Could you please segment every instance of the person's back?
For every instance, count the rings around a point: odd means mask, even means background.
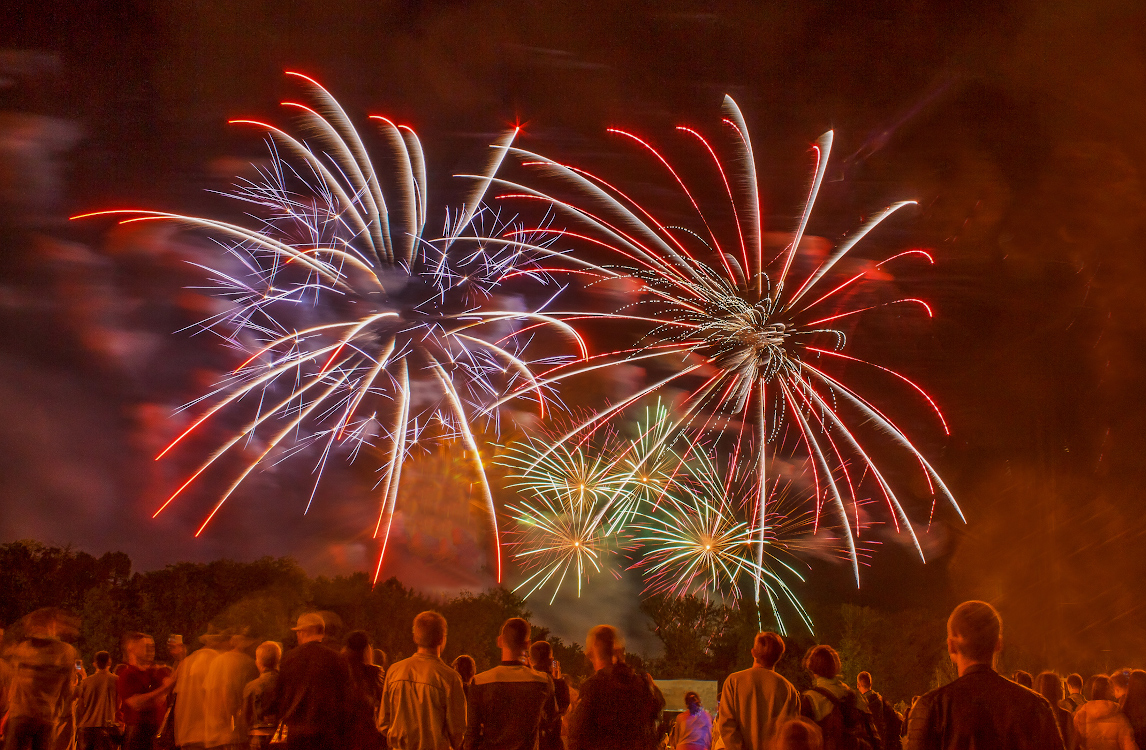
[[[221,654],[211,662],[204,683],[205,744],[208,748],[248,743],[248,728],[242,714],[243,692],[246,685],[259,676],[254,659],[241,650],[246,642],[236,635],[237,642],[232,642],[232,649]]]
[[[857,674],[857,687],[871,715],[881,741],[882,750],[897,750],[901,747],[900,736],[902,729],[902,721],[892,705],[878,692],[872,689],[871,674],[865,671]]]
[[[342,655],[346,661],[350,678],[349,729],[348,746],[354,750],[379,750],[385,743],[376,724],[384,688],[382,668],[373,665],[373,650],[370,646],[368,634],[360,629],[348,634]]]
[[[720,698],[717,725],[718,732],[727,750],[765,750],[785,722],[798,716],[800,712],[800,695],[794,686],[785,678],[772,669],[785,650],[783,639],[775,633],[760,633],[756,637],[752,651],[754,667],[731,674],[725,681]]]
[[[419,652],[406,659],[394,663],[386,671],[385,684],[378,727],[393,750],[456,750],[461,747],[466,727],[466,701],[460,675],[439,657],[447,636],[445,618],[435,612],[422,612],[414,619],[413,636]]]
[[[84,678],[77,689],[75,711],[78,734],[77,747],[81,750],[107,750],[112,747],[110,730],[115,725],[117,696],[116,688],[117,680],[116,676],[110,673],[110,655],[105,650],[95,654],[94,661],[97,671],[93,674]]]
[[[23,640],[13,649],[10,659],[12,671],[8,695],[9,728],[18,719],[26,719],[37,722],[53,723],[72,694],[71,684],[76,654],[73,647],[57,638],[32,636]]]
[[[550,677],[527,666],[522,661],[530,644],[530,626],[523,618],[510,618],[503,625],[497,639],[502,659],[500,665],[476,675],[468,693],[467,726],[464,745],[467,750],[534,750],[538,744],[539,731],[543,717],[548,720],[557,713],[554,687]]]
[[[542,718],[542,723],[539,729],[538,750],[564,750],[564,742],[562,738],[563,718],[572,703],[568,684],[560,675],[560,666],[553,660],[552,645],[542,640],[531,644],[529,651],[529,661],[533,669],[552,677],[556,707],[556,714]]]
[[[824,750],[878,750],[881,746],[881,739],[867,702],[838,677],[841,666],[839,655],[830,645],[818,645],[811,648],[806,656],[804,664],[813,677],[813,688],[804,692],[802,710],[805,716],[813,720],[821,730]]]
[[[912,750],[960,749],[966,750],[1063,750],[1063,743],[1049,704],[1042,696],[998,674],[991,665],[995,654],[1002,648],[1002,624],[994,608],[983,602],[966,602],[955,609],[948,622],[948,648],[960,676],[949,684],[923,695],[911,710],[907,746]]]
[[[652,727],[660,708],[645,679],[625,663],[621,662],[603,668],[582,682],[577,706],[570,728],[570,749],[599,750],[614,748],[642,748],[647,746],[652,734]]]
[[[547,719],[556,714],[555,691],[550,677],[522,664],[502,661],[501,665],[477,674],[470,690],[467,711],[467,732],[465,746],[468,750],[486,749],[531,750],[537,745],[539,728],[543,717]]]
[[[1122,703],[1122,708],[1133,729],[1135,742],[1141,750],[1146,747],[1146,671],[1136,669],[1130,673],[1128,691]]]
[[[594,665],[596,672],[582,683],[576,707],[570,717],[568,737],[570,750],[644,750],[656,742],[654,733],[656,718],[664,704],[663,698],[643,675],[637,673],[623,661],[623,647],[619,642],[619,634],[610,626],[599,626],[590,631],[586,649]]]
[[[290,743],[295,747],[331,747],[342,741],[346,733],[349,676],[345,661],[336,653],[321,644],[325,624],[320,624],[313,640],[303,642],[283,657],[276,687],[276,708],[282,722],[288,728],[288,739],[293,733],[297,739]],[[300,626],[305,621],[300,617]]]
[[[249,732],[268,736],[272,734],[277,727],[279,722],[272,703],[279,673],[277,667],[264,672],[244,686],[243,697],[243,716],[248,728]]]
[[[1094,679],[1090,687],[1091,693],[1089,700],[1074,713],[1073,718],[1079,747],[1088,750],[1136,750],[1137,746],[1134,739],[1132,725],[1113,697],[1109,678],[1100,675]]]
[[[221,643],[223,637],[211,632],[201,637],[204,647],[195,651],[183,659],[176,671],[175,694],[175,737],[178,747],[205,747],[206,735],[205,701],[206,697],[204,686],[212,663],[220,654],[213,648]]]
[[[65,635],[76,635],[76,629],[70,616],[54,608],[45,608],[32,613],[24,618],[30,636],[18,644],[10,655],[11,674],[8,695],[8,719],[6,731],[6,748],[47,748],[54,742],[71,741],[64,733],[71,720],[71,700],[75,685],[75,650],[59,638]]]

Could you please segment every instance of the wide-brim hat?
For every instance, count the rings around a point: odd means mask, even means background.
[[[230,641],[231,633],[228,631],[220,631],[216,626],[209,626],[207,631],[198,637],[200,643],[206,646],[214,646],[226,641]]]

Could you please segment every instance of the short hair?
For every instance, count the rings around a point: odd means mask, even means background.
[[[761,632],[756,635],[751,653],[755,661],[760,663],[767,668],[773,668],[785,652],[785,642],[781,636],[773,632]]]
[[[515,617],[507,619],[500,630],[501,641],[505,647],[518,651],[523,651],[529,647],[531,628],[527,621],[519,617]]]
[[[531,645],[529,650],[531,662],[540,668],[547,669],[551,666],[553,658],[552,645],[546,641],[540,640],[535,642]]]
[[[1063,692],[1061,679],[1056,673],[1049,671],[1043,671],[1034,678],[1033,689],[1044,697],[1050,703],[1052,707],[1057,705],[1063,698]]]
[[[110,654],[106,651],[98,651],[93,658],[93,662],[97,669],[107,669],[110,664]]]
[[[807,652],[804,661],[804,665],[813,675],[829,679],[833,678],[839,674],[841,663],[840,658],[835,649],[828,645],[821,644],[813,647]]]
[[[594,654],[603,659],[607,658],[611,660],[623,655],[624,649],[624,642],[618,630],[614,626],[602,624],[594,627],[588,633],[586,639],[586,653]]]
[[[278,667],[282,654],[282,647],[278,642],[272,641],[265,641],[256,648],[255,657],[257,665],[267,669],[273,669]]]
[[[476,673],[476,662],[470,655],[459,655],[453,662],[451,666],[460,675],[463,684],[467,684],[472,681]]]
[[[694,705],[698,707],[702,705],[700,697],[698,693],[694,691],[687,691],[684,695],[684,700],[686,707],[690,707]]]
[[[1099,675],[1092,678],[1090,686],[1090,691],[1089,700],[1112,700],[1112,691],[1110,678],[1104,675]]]
[[[857,686],[865,686],[870,688],[872,682],[870,673],[866,671],[861,671],[857,676]]]
[[[373,650],[373,659],[374,665],[381,667],[385,671],[389,666],[389,657],[383,650],[375,647]]]
[[[1013,681],[1025,687],[1033,689],[1033,679],[1030,673],[1023,670],[1019,670],[1014,673]]]
[[[447,621],[440,613],[433,611],[424,611],[415,617],[413,623],[413,638],[416,645],[423,648],[433,648],[441,646],[445,642],[447,633]]]
[[[1128,668],[1113,672],[1110,676],[1110,680],[1113,687],[1123,690],[1127,689],[1129,682],[1129,677],[1130,671]]]
[[[990,663],[999,645],[1002,634],[1002,624],[1000,616],[993,606],[983,601],[967,601],[957,606],[950,615],[947,625],[948,640],[955,653],[979,663]]]
[[[779,747],[792,750],[821,750],[823,746],[822,730],[810,720],[799,716],[786,722],[778,731]]]
[[[1071,673],[1066,679],[1067,688],[1081,692],[1083,687],[1083,681],[1082,676],[1076,673]]]

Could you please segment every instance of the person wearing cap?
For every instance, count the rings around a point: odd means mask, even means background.
[[[258,670],[254,659],[245,652],[255,641],[245,633],[236,633],[231,636],[227,649],[211,662],[204,684],[205,692],[205,743],[207,748],[224,748],[228,750],[237,750],[248,745],[248,729],[242,714],[243,691],[247,684],[258,677]]]
[[[219,649],[225,648],[230,638],[229,634],[224,634],[212,627],[198,639],[203,647],[191,653],[180,664],[175,675],[175,743],[184,750],[206,750],[205,684],[211,664],[219,655]]]
[[[287,729],[287,750],[322,750],[344,746],[347,732],[349,697],[349,671],[345,661],[335,652],[322,645],[325,632],[325,622],[316,612],[299,615],[294,631],[299,645],[285,655],[281,662],[273,709]]]

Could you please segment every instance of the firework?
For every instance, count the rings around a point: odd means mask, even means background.
[[[495,144],[489,169],[461,210],[446,213],[442,237],[427,239],[428,206],[425,158],[416,132],[382,117],[370,118],[389,148],[387,174],[377,172],[361,137],[337,101],[315,81],[298,73],[287,73],[307,89],[317,106],[283,102],[313,137],[309,142],[275,126],[249,120],[232,121],[265,130],[272,159],[256,180],[240,184],[232,196],[255,209],[258,226],[250,228],[218,220],[151,211],[108,211],[85,215],[128,214],[126,221],[168,220],[206,231],[220,242],[239,274],[210,269],[216,292],[233,302],[227,311],[201,324],[244,354],[246,360],[192,405],[208,405],[158,457],[165,455],[218,414],[236,413],[244,423],[155,511],[157,516],[224,456],[250,446],[257,448],[196,530],[197,537],[256,468],[299,453],[314,458],[312,502],[330,458],[339,451],[354,459],[365,445],[380,457],[379,510],[372,534],[381,541],[375,580],[380,572],[399,489],[403,462],[415,441],[460,440],[470,460],[489,514],[498,579],[502,578],[497,516],[476,438],[475,416],[497,419],[491,403],[506,392],[520,393],[545,413],[547,390],[533,375],[520,328],[538,324],[553,327],[576,341],[577,335],[569,325],[545,314],[497,308],[497,289],[509,276],[542,276],[527,249],[458,238],[464,232],[499,235],[508,225],[481,207],[484,194],[516,133]],[[547,247],[548,239],[538,235],[536,246]]]
[[[959,508],[937,472],[898,426],[875,405],[832,372],[832,362],[866,363],[906,384],[933,409],[945,433],[948,428],[933,400],[922,388],[898,372],[842,352],[847,340],[842,326],[859,315],[892,306],[914,308],[931,316],[929,305],[911,297],[849,308],[843,291],[855,292],[868,274],[841,274],[840,261],[887,219],[913,202],[900,201],[881,211],[808,270],[799,253],[826,170],[833,136],[827,132],[814,147],[816,163],[807,202],[787,244],[777,254],[767,253],[751,141],[738,106],[726,96],[724,124],[734,159],[723,161],[710,139],[691,127],[678,129],[710,162],[722,209],[705,212],[696,194],[663,155],[646,141],[622,130],[610,130],[649,154],[670,176],[696,220],[694,228],[668,225],[612,184],[591,173],[515,147],[508,151],[538,177],[525,180],[493,179],[503,201],[546,206],[571,228],[538,226],[509,229],[499,239],[508,248],[527,250],[547,259],[550,273],[569,273],[595,284],[622,279],[639,289],[639,299],[615,312],[549,311],[554,317],[587,325],[602,322],[639,329],[637,346],[593,355],[582,362],[562,364],[537,375],[544,386],[618,365],[656,366],[662,374],[620,401],[594,413],[557,437],[535,459],[538,465],[570,442],[583,441],[649,395],[679,388],[687,392],[663,431],[631,452],[628,471],[638,475],[682,429],[732,442],[725,450],[754,475],[754,498],[741,527],[713,495],[688,495],[689,513],[706,518],[739,544],[750,537],[755,555],[728,570],[751,569],[757,603],[765,581],[769,522],[769,442],[782,443],[788,434],[801,445],[811,469],[816,528],[829,521],[837,527],[858,586],[865,491],[880,497],[897,530],[908,536],[922,557],[922,549],[900,500],[851,423],[857,414],[916,462],[935,496]],[[931,257],[922,251],[906,251],[882,260],[877,266]],[[629,496],[621,492],[597,514],[606,519]],[[531,232],[563,244],[543,248],[524,236]]]
[[[513,559],[526,573],[517,589],[527,598],[543,588],[551,588],[551,603],[565,583],[575,584],[578,597],[591,576],[606,571],[618,576],[623,566],[641,572],[647,594],[693,594],[706,599],[736,600],[759,580],[778,627],[785,629],[783,610],[791,610],[810,627],[810,621],[792,586],[805,580],[799,570],[804,554],[837,555],[836,542],[825,530],[817,534],[813,516],[795,482],[781,477],[779,467],[773,467],[764,555],[758,563],[753,554],[754,535],[746,519],[754,517],[755,478],[738,463],[727,459],[722,466],[717,453],[686,431],[668,434],[672,421],[664,404],[648,407],[628,439],[612,429],[598,430],[591,439],[550,449],[560,432],[524,437],[507,448],[498,461],[507,467],[510,484],[523,498],[507,507],[513,526]]]

